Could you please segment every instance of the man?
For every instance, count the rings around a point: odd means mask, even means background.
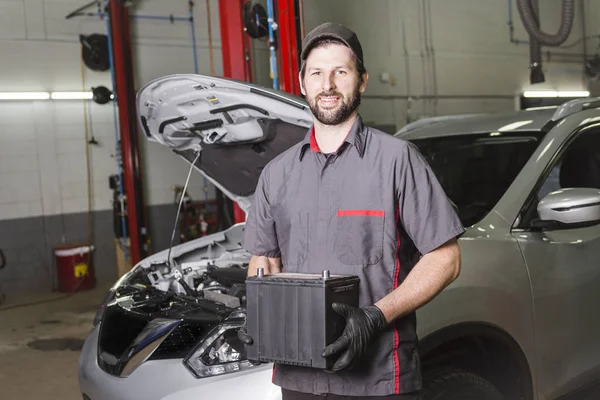
[[[342,337],[325,349],[323,356],[337,359],[331,372],[286,365],[276,365],[273,383],[282,386],[283,400],[360,398],[414,399],[422,387],[417,345],[415,310],[429,301],[458,276],[460,267],[460,254],[456,239],[464,229],[442,188],[424,159],[414,145],[363,125],[358,109],[368,78],[359,41],[354,33],[341,25],[326,23],[309,32],[303,43],[300,84],[314,117],[314,124],[303,141],[279,156],[265,167],[259,180],[245,229],[244,247],[253,254],[247,274],[254,275],[261,266],[268,273],[288,272],[319,273],[326,268],[333,274],[356,275],[360,277],[359,296],[360,309],[334,303],[334,310],[346,318],[346,327]],[[253,340],[243,333],[241,338],[249,344]]]

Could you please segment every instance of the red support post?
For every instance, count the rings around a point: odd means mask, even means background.
[[[219,0],[219,9],[223,66],[223,76],[229,78],[250,82],[252,78],[248,74],[245,57],[246,41],[242,16],[243,10],[243,0]]]
[[[300,96],[300,88],[298,79],[299,69],[298,39],[297,28],[296,8],[295,6],[296,0],[277,0],[278,23],[278,27],[280,39],[280,49],[281,71],[279,75],[281,78],[281,89],[286,92]]]
[[[248,82],[252,81],[252,73],[249,60],[246,60],[246,57],[250,58],[249,43],[249,39],[245,37],[243,18],[243,0],[219,0],[219,7],[221,38],[223,69],[223,76],[225,77]],[[234,223],[245,222],[245,214],[238,204],[234,203],[233,207],[234,219]]]
[[[119,0],[109,0],[110,26],[112,37],[116,99],[117,97],[121,142],[121,148],[125,193],[127,200],[127,212],[128,230],[130,235],[131,257],[132,266],[147,256],[146,236],[145,209],[143,198],[138,132],[136,120],[135,99],[135,90],[131,44],[130,19],[127,7]]]

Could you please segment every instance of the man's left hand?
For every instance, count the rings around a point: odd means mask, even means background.
[[[362,308],[357,308],[340,303],[333,303],[333,307],[334,311],[343,316],[346,320],[346,326],[341,336],[333,343],[325,348],[322,357],[328,357],[342,353],[337,360],[332,369],[334,371],[338,371],[349,367],[355,359],[361,356],[375,335],[384,330],[387,324],[385,317],[381,310],[375,306],[369,306]]]

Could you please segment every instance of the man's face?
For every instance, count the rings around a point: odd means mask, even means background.
[[[347,120],[359,106],[361,95],[366,89],[368,76],[366,73],[361,82],[356,69],[356,64],[351,50],[343,44],[329,44],[325,46],[314,48],[309,54],[306,61],[304,79],[301,78],[301,89],[315,118],[325,125],[337,125]]]

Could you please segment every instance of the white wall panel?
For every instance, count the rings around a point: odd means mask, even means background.
[[[86,211],[88,206],[87,193],[88,178],[85,154],[85,112],[90,135],[99,143],[89,148],[92,201],[93,210],[111,209],[112,193],[108,186],[108,176],[117,172],[114,115],[113,104],[101,105],[91,102],[85,106],[79,101],[23,101],[19,102],[3,102],[0,123],[0,219],[16,218],[38,215],[53,215]],[[108,71],[92,71],[86,67],[82,78],[79,34],[106,33],[106,22],[98,17],[76,17],[66,21],[65,16],[83,4],[79,0],[1,0],[0,5],[0,67],[4,77],[0,84],[0,91],[78,91],[101,85],[111,88],[111,79]],[[169,74],[194,72],[191,26],[188,21],[161,21],[132,18],[132,32],[136,90],[150,80]],[[142,167],[147,194],[145,203],[152,205],[172,202],[174,185],[183,183],[189,165],[167,149],[155,144],[148,146],[141,135]],[[198,68],[201,73],[209,74],[211,69],[209,45],[213,47],[213,62],[215,74],[222,75],[218,4],[215,0],[210,1],[212,40],[210,44],[207,26],[206,1],[195,1],[194,16]],[[131,14],[189,17],[188,0],[148,0],[137,3]],[[203,180],[198,176],[191,183],[190,192],[196,199],[204,199]],[[210,187],[209,196],[214,197],[214,190]],[[86,12],[97,12],[93,6]]]
[[[399,126],[426,115],[500,111],[514,108],[514,101],[507,99],[441,99],[436,102],[414,99],[408,103],[407,96],[430,95],[434,93],[431,58],[428,63],[422,0],[304,0],[306,32],[326,20],[344,23],[356,30],[362,40],[370,81],[361,110],[364,120],[382,125],[393,124]],[[85,152],[84,106],[79,102],[26,101],[2,103],[0,132],[0,219],[39,215],[53,215],[87,210],[87,178]],[[438,94],[442,96],[460,96],[494,94],[506,96],[528,87],[528,45],[515,45],[509,41],[507,0],[429,0],[432,15],[430,32]],[[0,91],[48,91],[88,89],[96,85],[112,86],[108,72],[95,72],[85,68],[82,83],[79,34],[106,33],[106,22],[97,17],[77,17],[66,21],[65,16],[82,4],[80,0],[1,0],[0,5],[0,69],[3,73]],[[157,77],[177,73],[192,73],[194,69],[190,24],[184,20],[175,22],[134,19],[132,25],[136,88]],[[92,207],[97,210],[110,209],[111,194],[107,176],[116,172],[113,106],[88,103],[88,131],[100,144],[90,147]],[[183,185],[189,165],[168,150],[154,143],[146,144],[142,136],[142,168],[145,179],[146,201],[150,205],[172,203],[174,185]],[[580,64],[564,62],[575,58],[544,60],[547,82],[538,88],[582,88],[589,84],[582,77]],[[195,1],[194,15],[198,65],[200,73],[209,74],[211,70],[205,0]],[[132,14],[188,17],[188,0],[146,0],[137,3]],[[269,71],[269,52],[263,40],[252,40],[255,82],[272,87]],[[218,1],[210,0],[214,73],[222,75]],[[554,34],[559,25],[561,0],[545,0],[540,4],[543,30]],[[600,2],[583,0],[586,7],[587,35],[599,35]],[[204,199],[203,179],[194,173],[189,192],[197,199]],[[512,0],[516,37],[526,41],[527,36]],[[32,174],[27,181],[36,183],[24,189],[12,190],[19,174]],[[582,36],[582,27],[578,11],[569,44]],[[582,43],[566,50],[551,49],[554,54],[573,53],[581,60]],[[598,39],[589,39],[586,46],[590,55],[596,50]],[[389,73],[393,84],[379,81],[381,73]],[[30,200],[10,203],[15,196]],[[600,83],[589,85],[594,90],[600,90]]]
[[[26,18],[23,0],[2,0],[0,3],[0,36],[7,38],[26,38]]]
[[[366,120],[378,120],[382,125],[394,121],[399,128],[406,123],[408,109],[411,119],[441,113],[492,112],[514,109],[515,101],[505,98],[527,89],[580,89],[600,87],[585,80],[582,75],[583,42],[575,43],[582,37],[581,0],[576,2],[575,22],[567,44],[577,43],[567,49],[543,48],[546,83],[533,86],[529,84],[529,45],[511,43],[508,24],[510,3],[512,7],[515,39],[528,40],[528,36],[523,26],[514,0],[421,0],[305,0],[305,24],[307,31],[326,21],[340,22],[355,30],[362,42],[366,65],[371,77],[361,111]],[[541,25],[544,31],[553,35],[559,28],[562,0],[540,0]],[[586,9],[587,35],[596,35],[596,39],[588,39],[588,51],[593,54],[599,42],[600,28],[596,22],[600,14],[600,1],[584,0]],[[414,99],[409,110],[406,106],[406,96],[435,95],[443,96],[465,96],[461,99],[440,99],[434,108],[432,101]],[[469,99],[468,95],[498,95],[498,98],[483,101],[476,97]],[[384,72],[390,75],[394,84],[380,82],[379,77]],[[431,12],[431,22],[424,19],[427,3]],[[393,96],[386,100],[368,98],[368,96]]]

